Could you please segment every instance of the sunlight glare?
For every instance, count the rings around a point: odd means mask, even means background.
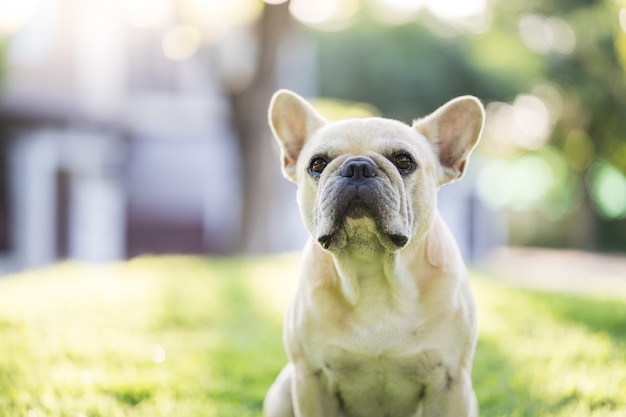
[[[210,45],[218,43],[228,32],[232,27],[243,26],[253,23],[259,17],[262,10],[263,3],[257,0],[179,0],[177,3],[179,12],[183,21],[190,23],[201,29],[205,43]]]
[[[80,372],[80,378],[79,376],[80,382],[84,385],[89,386],[93,386],[95,382],[95,380],[94,376],[92,372],[88,370],[84,370]]]
[[[125,11],[125,15],[126,19],[131,26],[140,27],[152,27],[164,23],[171,12],[170,7],[170,2],[167,0],[123,0],[122,5]]]
[[[490,19],[485,19],[487,12],[487,5],[486,0],[372,0],[372,5],[376,13],[376,17],[385,23],[396,25],[404,24],[414,19],[421,10],[426,9],[433,15],[438,18],[452,23],[473,32],[480,32],[486,30],[485,27],[490,25]],[[473,18],[481,18],[478,22]]]
[[[373,0],[371,5],[375,8],[376,17],[385,23],[396,25],[404,24],[414,19],[416,14],[423,9],[429,0]]]
[[[294,278],[293,273],[297,271],[297,264],[293,263],[296,259],[291,255],[287,255],[284,259],[279,262],[265,265],[261,268],[254,268],[249,271],[251,287],[256,294],[259,300],[266,300],[266,304],[274,312],[284,315],[296,290],[298,280]]]
[[[151,347],[151,360],[155,363],[163,363],[166,359],[166,352],[164,348],[160,345],[158,344],[153,344]]]
[[[445,20],[455,20],[469,17],[482,15],[486,10],[486,0],[429,0],[427,7],[435,16]]]
[[[626,8],[621,8],[619,14],[619,21],[622,31],[626,32]]]
[[[0,0],[0,34],[9,34],[17,32],[20,29],[27,24],[34,14],[39,4],[39,0]]]
[[[164,55],[169,59],[176,61],[180,61],[188,59],[194,55],[198,51],[202,39],[200,31],[196,27],[188,25],[181,25],[168,30],[165,34],[162,41],[162,47]]]
[[[319,0],[315,1],[307,0],[292,0],[290,4],[290,11],[294,18],[303,23],[317,28],[317,29],[330,31],[343,29],[348,25],[351,18],[355,15],[358,10],[358,2],[355,0]]]

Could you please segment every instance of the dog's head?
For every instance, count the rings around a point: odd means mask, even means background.
[[[311,105],[298,95],[286,90],[279,90],[272,99],[269,111],[270,125],[281,150],[283,175],[298,184],[298,202],[305,225],[313,237],[326,249],[332,252],[354,249],[367,253],[372,250],[393,252],[406,246],[410,240],[423,237],[430,227],[436,208],[436,192],[439,186],[460,178],[464,173],[469,155],[479,139],[484,120],[484,109],[475,97],[465,96],[451,100],[427,117],[415,121],[412,127],[394,120],[379,118],[352,119],[329,123],[315,111]]]

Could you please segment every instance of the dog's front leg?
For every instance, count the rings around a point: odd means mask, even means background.
[[[294,372],[294,378],[292,388],[292,395],[296,417],[339,417],[339,400],[334,396],[332,396],[325,382],[326,381],[322,371],[312,369],[305,360],[301,360],[295,363]]]
[[[461,371],[456,378],[448,378],[446,382],[445,386],[429,390],[427,387],[427,392],[430,391],[426,396],[424,400],[424,416],[433,417],[478,417],[478,408],[476,398],[472,388],[469,372]]]

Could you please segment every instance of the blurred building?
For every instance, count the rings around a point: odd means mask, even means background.
[[[163,15],[161,25],[136,27],[128,23],[117,2],[56,0],[39,2],[27,25],[13,35],[7,45],[1,104],[2,165],[0,208],[0,245],[5,270],[46,265],[60,258],[102,261],[121,259],[141,253],[203,253],[231,251],[238,224],[239,190],[235,139],[231,131],[227,105],[218,88],[211,49],[198,50],[191,56],[185,56],[194,45],[193,34],[174,33],[169,45],[162,39],[162,26],[172,24],[170,14]]]
[[[255,39],[245,21],[259,17],[240,3],[248,0],[210,3],[221,10],[182,10],[183,5],[207,6],[204,2],[164,0],[109,1],[105,0],[28,0],[2,3],[15,5],[15,9],[0,10],[0,33],[12,33],[7,42],[0,94],[0,272],[43,266],[65,258],[89,261],[112,261],[148,253],[232,253],[237,247],[242,225],[242,169],[237,137],[232,127],[231,102],[223,91],[235,91],[254,77]],[[279,164],[269,145],[256,146],[262,162],[258,175],[270,182],[271,200],[253,208],[260,213],[249,234],[260,252],[273,252],[301,247],[306,236],[297,211],[293,186],[279,178]],[[477,259],[491,247],[505,240],[476,196],[474,181],[466,180],[442,189],[440,207],[468,259]],[[276,86],[291,88],[304,95],[316,95],[315,46],[292,33],[279,44],[274,75]],[[257,140],[269,141],[264,101],[258,111],[264,127]],[[224,24],[229,18],[238,24],[231,28]],[[200,12],[207,22],[194,22]],[[266,190],[256,191],[266,201]],[[247,2],[262,7],[261,1],[252,0]]]

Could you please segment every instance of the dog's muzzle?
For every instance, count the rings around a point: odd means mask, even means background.
[[[406,245],[409,237],[401,233],[391,233],[385,225],[388,214],[387,209],[388,202],[384,192],[384,184],[381,178],[377,178],[382,174],[375,162],[371,158],[364,156],[354,156],[345,160],[338,170],[333,186],[333,191],[330,197],[332,201],[331,209],[326,214],[332,218],[332,229],[318,237],[318,242],[327,250],[331,245],[335,235],[347,218],[357,219],[368,216],[374,219],[378,225],[379,231],[387,237],[395,247],[400,248]]]
[[[340,179],[338,183],[342,190],[338,197],[336,210],[338,219],[344,219],[348,217],[356,219],[369,215],[376,218],[380,215],[378,205],[380,204],[376,181],[376,165],[370,158],[364,157],[352,157],[345,161],[343,165],[339,168]]]
[[[338,221],[342,221],[347,217],[353,218],[357,219],[368,215],[376,219],[380,217],[381,206],[379,185],[376,172],[377,170],[376,164],[369,157],[351,157],[345,161],[339,169],[339,178],[337,182],[337,186],[340,190],[338,194],[335,209],[335,216]]]

